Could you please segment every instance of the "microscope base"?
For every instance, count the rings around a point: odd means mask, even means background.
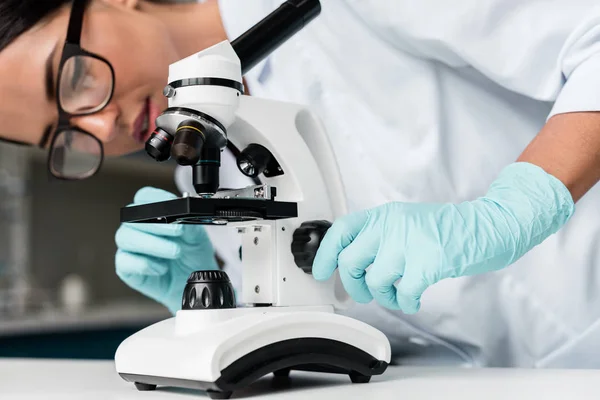
[[[179,311],[176,317],[155,324],[131,336],[120,345],[115,358],[117,371],[124,380],[134,383],[139,391],[154,390],[158,386],[171,386],[205,390],[211,398],[229,398],[234,391],[241,389],[271,372],[279,379],[288,375],[291,370],[298,370],[342,374],[347,374],[353,383],[368,383],[372,375],[380,375],[386,370],[391,356],[390,346],[386,337],[376,329],[359,321],[333,313],[321,307],[267,307],[263,308],[244,308],[220,310],[191,310]]]

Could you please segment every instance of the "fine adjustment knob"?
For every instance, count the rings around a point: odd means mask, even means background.
[[[331,224],[330,222],[323,220],[303,222],[294,232],[291,248],[296,265],[308,274],[312,274],[312,266],[319,246]]]
[[[188,279],[183,293],[182,306],[182,310],[199,310],[236,308],[235,294],[231,283],[228,276],[224,271],[218,270],[211,270],[209,271],[196,271],[191,273]]]
[[[237,158],[237,165],[240,171],[245,175],[249,177],[254,178],[263,173],[271,161],[272,156],[268,149],[258,144],[251,144],[243,150]]]

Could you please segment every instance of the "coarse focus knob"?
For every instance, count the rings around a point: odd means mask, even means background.
[[[183,293],[182,306],[182,310],[198,310],[236,308],[235,294],[231,283],[227,275],[224,271],[216,270],[209,271],[196,271],[191,273],[188,279]]]
[[[331,227],[331,223],[324,220],[303,222],[294,232],[291,248],[296,265],[306,273],[311,274],[312,272],[312,266],[319,246],[328,229]]]

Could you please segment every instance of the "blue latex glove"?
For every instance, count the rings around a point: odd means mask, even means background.
[[[383,306],[410,314],[419,311],[421,296],[427,287],[443,279],[477,274],[501,269],[513,263],[528,251],[561,228],[574,212],[574,203],[568,190],[560,181],[533,164],[519,162],[507,166],[491,186],[486,196],[473,201],[456,204],[427,204],[394,202],[368,210],[347,215],[337,220],[327,232],[318,250],[313,266],[313,274],[316,280],[328,280],[337,267],[346,290],[356,302],[367,303],[374,299]]]
[[[214,255],[214,249],[203,226],[195,224],[169,224],[123,223],[116,232],[115,241],[118,248],[115,259],[117,275],[130,287],[163,304],[173,313],[181,308],[183,291],[190,273],[197,270],[215,270],[219,268]],[[157,202],[176,198],[176,196],[160,189],[146,187],[139,190],[134,197],[134,205]]]

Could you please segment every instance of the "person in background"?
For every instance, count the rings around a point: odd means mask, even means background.
[[[358,305],[345,312],[384,331],[404,363],[453,364],[474,366],[595,367],[600,366],[600,278],[597,252],[600,223],[598,180],[600,176],[600,76],[600,8],[591,0],[540,2],[529,1],[467,0],[452,4],[439,0],[408,1],[326,0],[320,17],[245,76],[249,94],[310,105],[323,120],[340,166],[351,213],[336,221],[321,244],[313,270],[314,279],[325,280],[338,268],[345,288]],[[0,112],[3,139],[48,149],[50,172],[62,179],[87,179],[100,169],[102,156],[118,156],[140,150],[153,129],[153,120],[168,104],[162,94],[169,64],[218,42],[232,40],[279,5],[279,0],[226,0],[179,4],[161,4],[140,0],[0,0],[0,88],[5,95]],[[199,268],[217,268],[214,249],[227,260],[225,269],[235,274],[237,247],[221,247],[209,230],[198,226],[122,225],[116,234],[116,271],[124,282],[176,312],[188,273]],[[134,204],[166,200],[176,195],[153,188],[142,188],[133,199]],[[74,149],[87,151],[87,163],[70,159]]]

